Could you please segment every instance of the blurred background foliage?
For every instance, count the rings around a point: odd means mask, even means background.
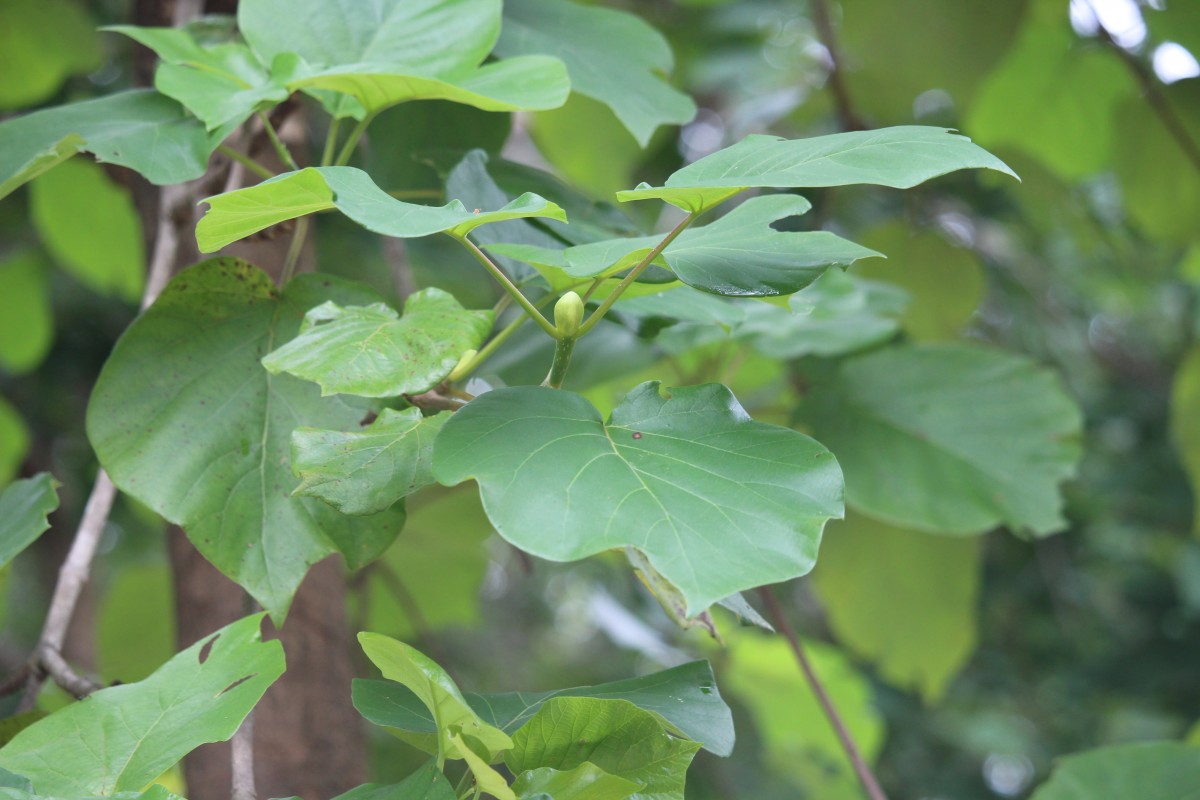
[[[569,197],[573,220],[614,222],[610,192],[652,180],[753,132],[805,137],[852,128],[914,123],[958,128],[1014,166],[1023,182],[963,173],[905,193],[867,188],[814,191],[810,223],[888,254],[853,271],[908,292],[907,310],[880,297],[903,337],[920,343],[978,339],[1025,353],[1057,370],[1086,414],[1080,475],[1067,485],[1069,530],[1035,542],[998,530],[970,539],[907,531],[858,515],[830,526],[817,569],[783,591],[835,700],[894,798],[1027,797],[1061,755],[1110,744],[1200,736],[1200,546],[1195,498],[1200,478],[1200,347],[1196,345],[1200,251],[1200,5],[1190,0],[659,0],[624,4],[666,33],[677,55],[673,83],[694,96],[701,111],[683,128],[662,128],[643,150],[606,107],[578,94],[561,110],[510,118],[432,102],[408,104],[379,118],[365,165],[379,181],[415,197],[439,198],[448,170],[469,147],[490,152],[492,178],[530,180],[513,160],[551,169],[587,195]],[[860,791],[782,641],[721,619],[727,647],[676,628],[614,557],[567,565],[530,562],[492,535],[473,491],[445,490],[418,496],[399,544],[378,564],[351,578],[351,624],[407,638],[443,663],[471,690],[541,689],[601,682],[707,655],[738,720],[739,745],[729,761],[701,754],[689,779],[689,798],[855,798]],[[54,530],[7,574],[0,665],[12,672],[38,632],[48,593],[96,466],[82,426],[89,390],[111,346],[135,314],[147,245],[131,174],[74,160],[0,204],[0,482],[49,469],[65,484]],[[610,325],[583,343],[571,381],[604,409],[646,374],[728,379],[757,417],[787,424],[803,396],[802,371],[821,369],[819,354],[792,352],[779,332],[744,326],[718,342],[696,338],[681,324],[653,342],[635,327]],[[175,651],[171,593],[159,519],[124,499],[110,521],[88,600],[71,640],[72,655],[107,681],[140,679]],[[136,82],[133,47],[93,28],[133,18],[128,0],[4,0],[0,16],[0,114],[103,93]],[[316,268],[359,277],[397,296],[433,283],[480,307],[496,299],[473,265],[438,241],[393,248],[336,218],[319,220]],[[532,334],[488,368],[504,380],[539,380],[550,356]],[[400,778],[418,763],[397,741],[373,739],[377,780]],[[644,215],[620,224],[653,226]]]

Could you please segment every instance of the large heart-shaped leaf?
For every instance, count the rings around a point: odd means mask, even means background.
[[[458,687],[442,667],[409,645],[376,633],[360,633],[358,639],[365,653],[387,679],[407,687],[425,706],[433,723],[437,738],[439,762],[445,757],[462,758],[461,748],[452,741],[454,736],[467,735],[487,750],[490,757],[512,747],[512,740],[501,730],[487,723],[469,706]]]
[[[456,800],[456,796],[448,779],[437,767],[436,763],[432,760],[397,784],[386,785],[368,784],[363,785],[337,796],[334,800]]]
[[[700,745],[670,736],[652,715],[625,700],[586,698],[555,698],[547,702],[513,737],[513,749],[505,755],[505,764],[516,774],[545,767],[561,770],[570,770],[589,762],[609,773],[641,784],[642,788],[630,796],[639,800],[682,800],[686,770]]]
[[[643,148],[655,130],[661,124],[684,124],[695,114],[695,105],[688,96],[673,88],[662,78],[674,66],[671,51],[664,37],[638,17],[622,11],[555,0],[507,0],[504,5],[504,23],[495,51],[504,56],[544,53],[556,56],[566,64],[574,90],[608,105]]]
[[[251,187],[207,198],[209,209],[196,228],[197,241],[201,252],[211,252],[279,222],[316,212],[336,208],[356,222],[374,232],[398,238],[422,237],[442,231],[462,237],[479,225],[497,221],[530,217],[548,217],[565,221],[565,214],[556,205],[528,192],[495,211],[470,210],[456,200],[443,207],[424,206],[397,201],[377,186],[365,172],[351,167],[323,167],[286,173]]]
[[[390,397],[429,390],[448,375],[466,351],[479,347],[493,325],[492,311],[468,311],[451,295],[435,287],[415,293],[407,300],[403,317],[385,303],[343,308],[330,301],[307,312],[298,336],[263,358],[263,366],[272,373],[286,372],[320,384],[323,394],[345,393],[371,397]]]
[[[151,90],[134,90],[35,112],[0,123],[0,197],[79,152],[91,152],[100,161],[129,167],[156,184],[180,183],[200,177],[206,171],[208,158],[219,142],[208,135],[203,126],[188,115],[178,103]]]
[[[467,703],[485,721],[510,734],[531,718],[547,700],[558,697],[585,697],[626,700],[655,715],[663,725],[676,734],[700,742],[704,748],[720,756],[730,755],[735,741],[731,712],[722,699],[707,661],[695,661],[674,668],[636,678],[596,685],[537,693],[515,692],[488,694],[464,693]],[[431,742],[437,730],[420,700],[408,690],[389,682],[355,679],[353,686],[353,702],[360,713],[375,724],[415,735],[428,735]]]
[[[266,690],[284,672],[284,654],[279,641],[262,642],[260,631],[262,614],[241,619],[183,650],[144,681],[99,690],[80,703],[72,704],[21,731],[0,750],[0,767],[28,777],[39,795],[77,796],[139,790],[201,744],[225,740],[231,737]]]
[[[1200,748],[1177,742],[1148,742],[1105,747],[1066,757],[1056,768],[1049,781],[1034,793],[1033,800],[1126,800],[1131,797],[1140,800],[1200,800]]]
[[[347,430],[358,424],[365,410],[337,397],[323,399],[315,385],[286,375],[271,375],[258,361],[277,344],[294,336],[306,311],[322,302],[369,303],[379,299],[371,290],[329,276],[305,275],[293,280],[282,293],[255,267],[235,259],[212,259],[182,272],[168,286],[156,303],[125,332],[102,371],[89,406],[88,433],[99,457],[118,487],[184,528],[199,551],[227,575],[245,587],[278,621],[284,616],[294,592],[310,565],[328,555],[340,552],[353,569],[379,555],[396,536],[405,518],[400,508],[368,517],[346,517],[319,500],[290,495],[297,483],[290,468],[291,431],[305,425]]]
[[[1001,352],[962,345],[920,345],[882,350],[844,362],[828,380],[814,386],[804,412],[816,435],[835,452],[846,474],[847,498],[852,505],[873,516],[906,527],[939,533],[976,534],[1001,524],[1043,535],[1063,525],[1058,483],[1071,475],[1079,452],[1080,413],[1061,388],[1056,377],[1026,359]]]
[[[964,137],[936,127],[902,126],[868,131],[857,131],[792,141],[773,136],[750,135],[738,143],[699,160],[673,173],[661,188],[643,184],[635,189],[617,193],[618,200],[629,201],[658,198],[691,212],[701,212],[750,187],[793,188],[870,184],[906,189],[938,176],[962,169],[986,168],[1016,176],[1004,163]]]
[[[797,432],[751,420],[728,388],[715,384],[662,391],[659,382],[648,382],[633,389],[605,423],[596,409],[580,395],[542,387],[515,387],[488,392],[454,414],[435,442],[434,476],[449,486],[473,477],[478,482],[485,509],[500,535],[534,555],[558,561],[579,560],[607,549],[633,547],[645,553],[656,570],[683,592],[689,617],[737,591],[796,577],[812,569],[825,520],[842,516],[842,480],[836,461],[823,446]]]
[[[5,566],[50,527],[46,517],[60,505],[57,490],[60,484],[48,473],[42,473],[31,478],[15,481],[0,492],[0,568]]]
[[[555,800],[623,800],[642,789],[643,784],[610,774],[590,762],[586,761],[573,769],[559,770],[547,767],[527,771],[517,776],[512,788],[516,794],[524,800],[534,800],[538,798],[551,798]]]
[[[302,481],[293,494],[320,498],[344,513],[358,515],[379,513],[418,489],[435,482],[431,472],[432,445],[434,437],[449,416],[445,413],[425,418],[417,408],[402,411],[384,409],[377,420],[364,430],[347,432],[306,428],[297,429],[293,434],[292,469]]]

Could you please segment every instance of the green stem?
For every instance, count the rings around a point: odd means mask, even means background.
[[[549,335],[556,339],[560,336],[557,328],[542,315],[538,310],[510,280],[496,264],[472,241],[466,235],[458,236],[448,233],[453,238],[457,240],[472,253],[475,257],[537,324]]]
[[[582,300],[586,303],[600,286],[604,283],[605,277],[596,277],[591,283],[582,297]]]
[[[286,256],[281,277],[281,286],[285,286],[292,278],[305,241],[309,221],[309,217],[301,217],[298,221]]]
[[[580,338],[593,328],[603,317],[620,296],[663,251],[676,238],[698,217],[701,212],[691,212],[656,245],[626,276],[613,290],[598,308],[583,324],[577,334]]]
[[[454,793],[457,798],[462,798],[466,796],[466,791],[470,786],[473,775],[470,769],[465,769],[463,775],[461,776],[454,789]]]
[[[554,357],[550,371],[542,385],[561,390],[570,362],[573,349],[576,341],[576,337],[564,337],[557,340]]]
[[[320,166],[327,166],[331,165],[334,153],[341,120],[335,117],[331,121],[323,149],[320,162]]]
[[[283,143],[278,134],[265,112],[259,112],[258,116],[276,152],[282,163],[290,169],[294,171],[300,169],[285,144]]]
[[[359,142],[373,118],[373,114],[367,114],[355,127],[346,141],[334,164],[337,166],[343,166],[347,164]]]
[[[274,173],[269,169],[249,156],[227,145],[223,144],[218,146],[218,152],[223,154],[246,167],[249,170],[263,179],[267,179],[274,177]]]

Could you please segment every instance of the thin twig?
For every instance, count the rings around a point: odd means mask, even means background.
[[[870,800],[888,800],[870,768],[866,763],[837,710],[806,656],[797,635],[787,619],[780,604],[768,587],[760,587],[759,592],[773,624],[777,631],[784,636],[791,648],[811,689],[816,697],[852,764],[858,778]]]
[[[555,339],[559,338],[559,334],[555,325],[547,320],[534,305],[493,261],[471,240],[465,235],[450,235],[461,243],[488,271],[496,280],[540,327]]]
[[[406,394],[402,396],[409,404],[423,410],[446,411],[455,411],[465,405],[463,401],[443,395],[434,390],[414,395]]]
[[[230,146],[221,143],[216,150],[231,159],[257,175],[261,178],[266,179],[273,177],[275,173],[254,159]]]
[[[843,68],[844,64],[833,26],[827,0],[811,0],[809,5],[814,25],[821,43],[829,54],[830,66],[827,81],[834,99],[835,109],[842,128],[848,131],[865,130],[866,126],[856,111],[847,87],[844,81]]]
[[[231,740],[231,768],[232,800],[256,800],[257,794],[255,779],[253,745],[253,729],[254,725],[253,710],[246,717]]]
[[[281,274],[280,285],[285,286],[293,276],[306,240],[309,223],[309,217],[305,216],[299,219],[294,229]]]
[[[45,669],[54,680],[56,684],[68,692],[77,699],[81,699],[102,688],[100,684],[94,682],[77,674],[56,649],[44,648],[41,654],[41,663]]]
[[[277,155],[282,163],[291,170],[295,171],[299,169],[297,164],[286,145],[281,138],[265,112],[260,111],[257,115]]]

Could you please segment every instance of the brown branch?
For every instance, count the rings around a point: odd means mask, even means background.
[[[231,794],[232,800],[256,800],[257,794],[255,779],[253,744],[253,710],[247,716],[231,740],[231,767],[232,787]]]
[[[760,587],[759,592],[776,629],[788,642],[805,677],[844,749],[869,800],[888,800],[870,768],[866,763],[840,715],[808,659],[794,630],[787,619],[780,604],[768,587]]]
[[[77,674],[56,649],[47,648],[42,651],[41,664],[58,685],[77,699],[81,699],[103,687],[96,683]]]
[[[402,395],[403,399],[413,406],[423,410],[446,411],[455,411],[467,404],[461,400],[441,394],[436,389],[415,395],[406,394]]]
[[[847,131],[866,130],[868,126],[864,122],[856,110],[848,89],[844,81],[843,68],[844,63],[832,23],[829,6],[827,0],[811,0],[810,5],[813,23],[816,28],[819,40],[829,54],[830,64],[827,82],[833,96],[836,111],[841,127]]]

